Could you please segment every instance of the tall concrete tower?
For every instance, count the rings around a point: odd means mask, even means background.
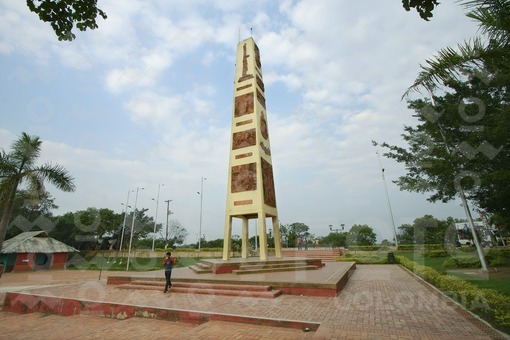
[[[272,218],[272,226],[275,243],[275,254],[277,258],[281,258],[281,245],[274,182],[264,89],[259,51],[257,46],[251,37],[238,43],[237,51],[232,122],[232,134],[230,150],[226,213],[226,219],[224,235],[223,260],[228,260],[230,256],[233,218],[238,218],[242,220],[242,258],[248,258],[249,219],[257,219],[260,244],[260,260],[267,260],[268,254],[266,218]]]

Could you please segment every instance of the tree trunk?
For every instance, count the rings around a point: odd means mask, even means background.
[[[2,213],[2,217],[0,221],[0,250],[2,249],[4,240],[5,238],[8,227],[11,217],[12,211],[14,204],[14,199],[16,191],[18,184],[18,182],[16,182],[11,189],[4,207],[4,209]]]

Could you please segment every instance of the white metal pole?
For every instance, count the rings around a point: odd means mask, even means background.
[[[483,249],[480,244],[474,223],[472,217],[471,212],[470,214],[468,203],[464,191],[462,187],[459,182],[458,188],[459,194],[462,201],[463,205],[471,230],[473,238],[473,241],[477,250],[478,255],[481,263],[482,271],[488,271],[488,268]],[[437,122],[440,134],[445,144],[446,149],[449,155],[452,153],[449,147],[444,133],[441,124]],[[434,98],[432,93],[429,89],[429,92],[432,104],[435,106]]]
[[[198,249],[199,253],[201,249],[201,242],[202,234],[201,229],[202,231],[202,225],[203,199],[203,186],[204,180],[208,179],[204,177],[202,177],[201,182],[200,201],[200,213],[199,232]]]
[[[120,242],[119,251],[123,250],[122,249],[124,236],[125,230],[125,229],[127,214],[127,210],[129,206],[129,204],[128,206],[130,193],[131,191],[129,189],[127,196],[127,198],[125,206],[125,213],[123,221],[122,230],[121,240]]]
[[[137,207],[137,201],[139,189],[143,189],[142,190],[145,188],[141,188],[137,187],[137,189],[135,199],[135,203],[133,211],[132,222],[130,238],[128,253],[127,263],[126,270],[127,272],[129,269],[130,260],[132,243],[134,229],[136,209]]]
[[[165,201],[167,204],[166,223],[165,241],[165,249],[167,248],[168,242],[168,234],[169,220],[169,216],[172,214],[170,210],[169,209],[169,203],[173,201],[171,200],[167,200]]]
[[[394,218],[392,209],[388,192],[387,185],[385,178],[384,172],[384,168],[382,168],[382,176],[385,188],[386,196],[391,219],[393,227],[395,240],[395,244],[398,250],[398,243],[397,232]]]
[[[153,253],[155,249],[156,228],[157,226],[157,220],[159,203],[160,191],[160,187],[165,185],[163,184],[159,184],[158,187],[158,189],[156,201],[156,210],[154,224],[153,236],[152,249]]]

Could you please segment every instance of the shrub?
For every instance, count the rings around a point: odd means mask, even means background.
[[[481,264],[479,258],[470,256],[469,257],[463,256],[461,257],[451,257],[444,261],[443,263],[443,267],[446,268],[477,268],[481,267]]]
[[[507,261],[508,260],[501,256],[496,256],[498,257],[492,257],[489,259],[488,257],[487,259],[489,263],[489,266],[493,267],[504,266],[506,265]]]
[[[423,252],[437,250],[443,250],[450,247],[450,245],[446,244],[400,244],[399,243],[398,250],[403,251],[418,251]]]
[[[504,266],[510,263],[510,249],[491,249],[486,253],[486,258],[490,266]]]
[[[476,252],[476,247],[472,246],[474,247],[459,247],[458,249],[459,251],[469,253]]]
[[[448,252],[445,250],[428,250],[423,253],[424,256],[434,258],[444,257],[448,257],[450,256]]]
[[[384,264],[388,263],[387,257],[386,254],[353,254],[347,253],[344,258],[339,258],[336,260],[346,262],[350,262],[354,261],[358,264]]]
[[[385,247],[387,248],[387,246],[381,246],[375,245],[369,246],[365,246],[349,245],[348,248],[349,250],[356,251],[374,251],[382,249]]]
[[[510,259],[510,248],[492,248],[487,252],[487,256],[501,256],[507,259]]]

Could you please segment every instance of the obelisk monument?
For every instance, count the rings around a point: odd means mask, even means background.
[[[281,244],[270,145],[268,130],[266,105],[259,51],[257,46],[251,37],[238,43],[237,50],[232,121],[232,133],[230,149],[225,228],[224,235],[223,260],[228,260],[230,256],[233,218],[239,218],[242,222],[242,258],[248,258],[249,236],[249,219],[258,219],[258,234],[260,242],[260,260],[268,260],[268,250],[266,224],[266,218],[271,218],[275,245],[275,256],[281,259]]]

